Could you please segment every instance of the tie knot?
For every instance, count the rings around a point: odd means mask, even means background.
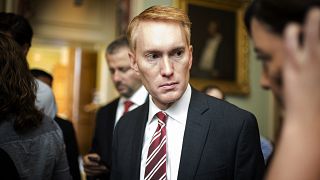
[[[129,100],[127,100],[124,102],[125,106],[131,107],[129,106],[133,105],[133,102]]]
[[[167,118],[167,114],[165,114],[165,113],[161,111],[156,114],[156,115],[160,121],[161,121],[165,124],[166,124]]]
[[[124,103],[124,113],[128,112],[130,107],[131,107],[134,103],[129,100],[126,100]]]

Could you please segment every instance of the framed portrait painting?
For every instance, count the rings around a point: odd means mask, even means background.
[[[248,66],[248,57],[249,55],[248,40],[243,21],[243,15],[248,2],[244,0],[179,0],[178,3],[180,8],[184,9],[188,14],[192,24],[191,29],[191,43],[193,47],[193,65],[191,71],[191,84],[196,88],[201,90],[203,88],[209,85],[214,85],[218,86],[227,94],[245,95],[249,93]]]

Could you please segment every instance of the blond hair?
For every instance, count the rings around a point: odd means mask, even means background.
[[[130,23],[128,27],[127,34],[127,36],[131,50],[135,50],[136,46],[136,33],[135,33],[140,23],[146,21],[159,21],[172,22],[180,24],[183,28],[186,38],[188,45],[190,45],[191,31],[191,23],[188,16],[187,15],[183,10],[177,8],[165,6],[161,6],[157,5],[158,6],[153,6],[145,10],[133,19]]]

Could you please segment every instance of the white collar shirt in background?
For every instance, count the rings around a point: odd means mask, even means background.
[[[123,114],[124,110],[124,102],[127,100],[129,100],[134,103],[132,104],[134,105],[130,106],[129,111],[130,111],[145,103],[145,101],[148,95],[148,93],[144,86],[142,85],[130,98],[120,97],[117,108],[115,124],[115,126]]]
[[[36,98],[35,104],[37,108],[38,109],[42,111],[43,111],[43,113],[53,119],[55,118],[57,112],[57,108],[54,96],[52,90],[48,85],[37,79],[34,79],[37,81],[35,81],[37,85]]]
[[[164,111],[168,116],[168,119],[166,125],[167,147],[166,171],[168,180],[176,180],[178,176],[178,172],[179,168],[181,154],[183,139],[187,117],[189,105],[191,97],[191,88],[189,83],[183,95],[178,101],[171,105],[168,109]],[[154,114],[159,113],[157,112],[162,111],[153,103],[151,95],[149,95],[149,109],[148,120],[145,131],[143,145],[141,160],[140,176],[140,180],[144,179],[145,168],[148,151],[152,137],[158,125],[158,121]]]

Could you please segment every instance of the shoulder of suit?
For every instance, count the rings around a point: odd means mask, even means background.
[[[208,103],[209,108],[210,107],[222,109],[226,109],[224,110],[231,112],[247,113],[252,114],[252,113],[246,110],[241,108],[236,105],[224,100],[219,99],[209,96],[205,94],[204,95],[203,93],[204,97],[205,95]]]
[[[113,100],[107,104],[101,107],[100,107],[98,111],[106,110],[110,108],[115,107],[116,108],[120,99],[119,97]]]
[[[147,100],[145,103],[130,111],[123,116],[125,118],[129,118],[129,119],[133,116],[141,116],[145,114],[148,110],[149,105]]]

